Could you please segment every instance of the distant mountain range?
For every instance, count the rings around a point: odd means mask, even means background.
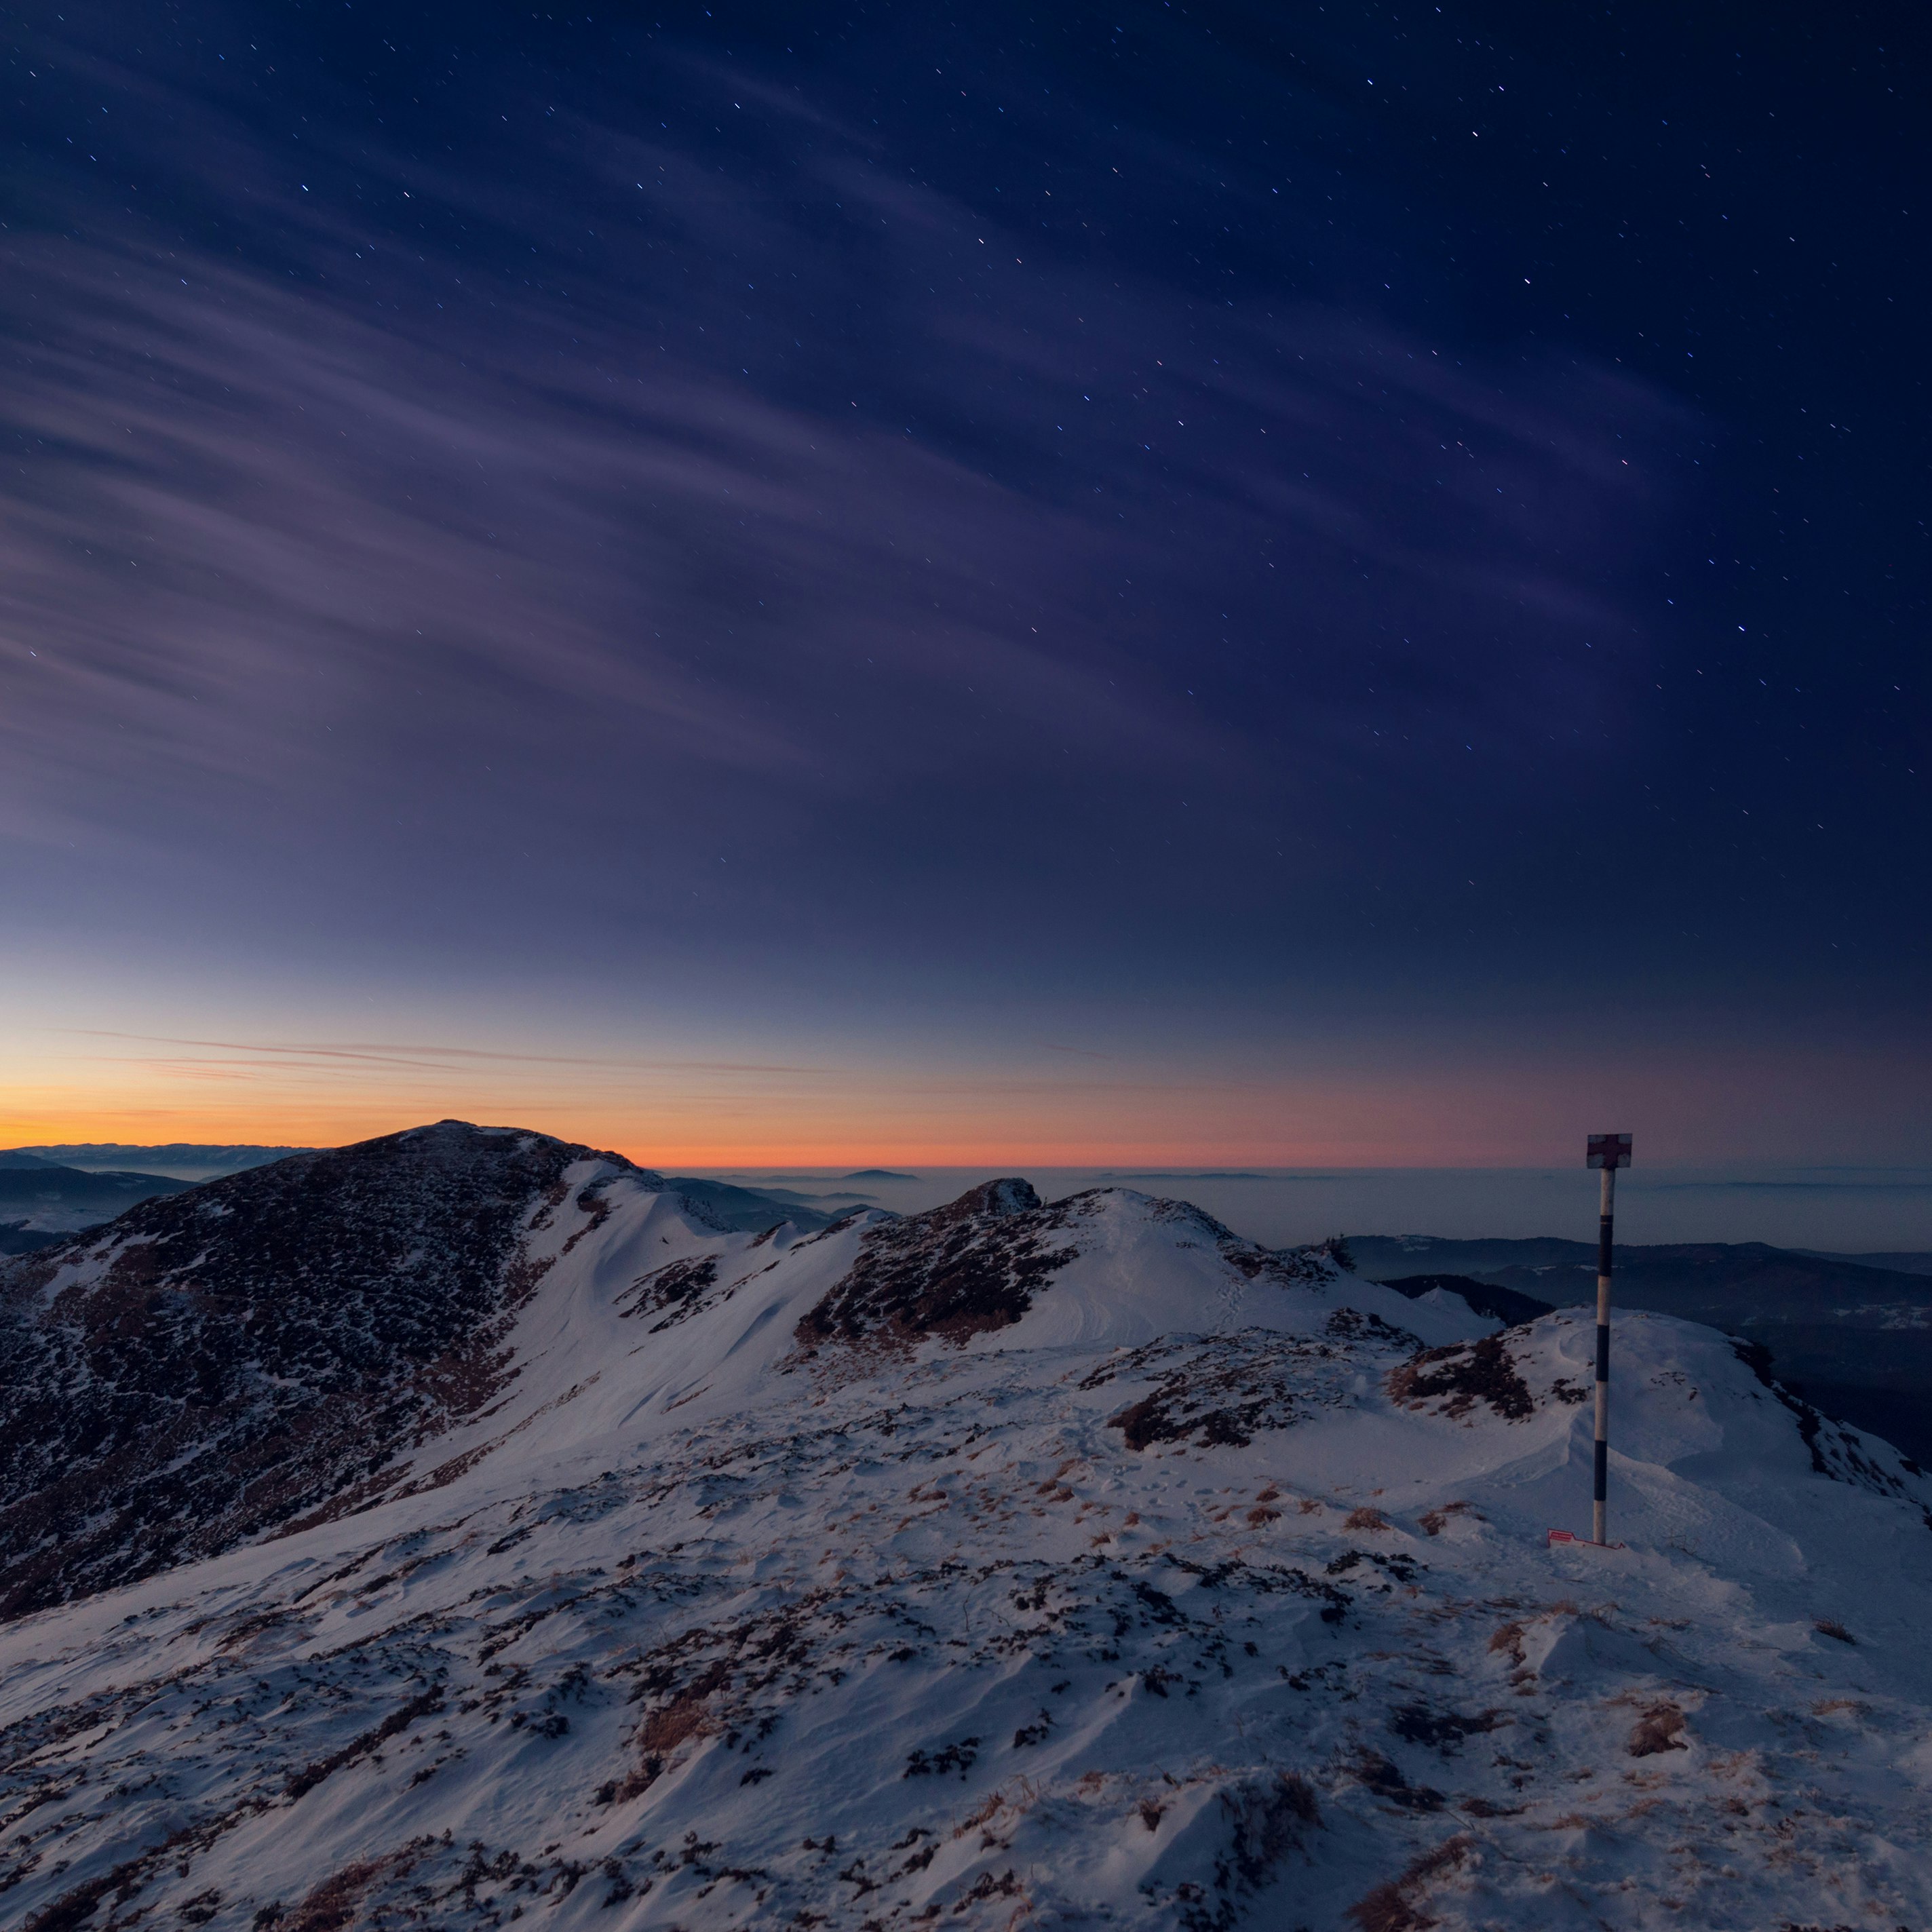
[[[1783,1249],[1755,1243],[1619,1246],[1616,1253],[1618,1306],[1678,1316],[1734,1333],[1765,1348],[1779,1376],[1828,1414],[1880,1434],[1932,1466],[1932,1252],[1908,1250],[1856,1256]],[[101,1144],[0,1150],[0,1256],[28,1253],[110,1220],[140,1202],[181,1192],[195,1182],[178,1174],[56,1160],[64,1154],[98,1163],[108,1154],[188,1166],[227,1161],[226,1172],[247,1172],[308,1150],[246,1145]],[[1441,1291],[1485,1316],[1514,1324],[1594,1300],[1595,1250],[1592,1244],[1556,1238],[1461,1240],[1425,1235],[1352,1237],[1349,1245],[1360,1274],[1413,1300]],[[785,1220],[806,1233],[824,1229],[869,1199],[852,1192],[810,1194],[781,1186],[748,1187],[691,1176],[664,1180],[720,1229],[755,1233]],[[845,1179],[908,1179],[890,1170],[867,1169]]]
[[[1614,1298],[1618,1306],[1677,1316],[1738,1334],[1766,1348],[1778,1376],[1827,1412],[1883,1436],[1916,1456],[1932,1463],[1932,1269],[1903,1264],[1932,1262],[1928,1255],[1828,1256],[1745,1243],[1618,1246],[1615,1255]],[[1556,1238],[1472,1240],[1411,1235],[1350,1237],[1348,1245],[1362,1273],[1384,1282],[1414,1276],[1462,1277],[1559,1307],[1594,1303],[1596,1251],[1593,1244]]]
[[[43,1160],[25,1161],[13,1156],[0,1157],[0,1256],[23,1253],[50,1244],[65,1234],[110,1220],[143,1200],[184,1191],[194,1184],[176,1178],[139,1172],[88,1172]]]
[[[828,1226],[848,1209],[830,1210],[808,1204],[811,1201],[836,1198],[805,1196],[783,1190],[760,1190],[691,1177],[667,1177],[664,1184],[701,1208],[722,1228],[757,1233],[785,1220],[807,1232]],[[843,1198],[855,1204],[864,1198],[854,1196]]]
[[[1901,1251],[1876,1252],[1854,1254],[1829,1253],[1807,1250],[1792,1250],[1817,1258],[1902,1272],[1932,1274],[1932,1251]]]
[[[805,1318],[802,1344],[910,1346],[932,1333],[961,1339],[1016,1322],[1079,1245],[1057,1238],[1089,1214],[1048,1214],[1024,1181],[988,1182],[950,1207],[903,1219],[874,1208],[834,1216],[779,1208],[749,1190],[639,1169],[620,1156],[521,1132],[448,1121],[366,1143],[297,1156],[146,1202],[0,1269],[0,1378],[10,1426],[0,1437],[0,1618],[227,1548],[280,1524],[339,1512],[394,1489],[424,1443],[499,1407],[523,1372],[508,1341],[525,1302],[616,1208],[658,1232],[625,1250],[634,1275],[617,1313],[655,1335],[713,1302],[718,1256],[758,1273],[762,1248],[794,1270],[803,1251],[844,1228],[874,1231],[868,1258]],[[1244,1282],[1338,1282],[1344,1272],[1322,1252],[1285,1258],[1244,1241],[1183,1204],[1152,1204],[1156,1246],[1209,1251],[1208,1315],[1241,1298]],[[1385,1288],[1360,1282],[1350,1291],[1384,1325],[1394,1314],[1426,1340],[1474,1338],[1490,1326],[1451,1296],[1412,1310]],[[1159,1334],[1164,1288],[1158,1274],[1138,1287],[1139,1312],[1094,1300],[1102,1285],[1057,1299],[1079,1334],[1100,1322],[1143,1341]]]
[[[24,1156],[86,1171],[131,1171],[196,1181],[253,1168],[297,1154],[315,1150],[307,1148],[244,1144],[82,1143],[27,1146],[0,1152],[0,1165],[10,1164],[14,1156]]]
[[[1144,1171],[1108,1171],[1100,1178],[1109,1181],[1166,1180],[1263,1180],[1270,1177],[1254,1171],[1233,1170],[1150,1170]]]

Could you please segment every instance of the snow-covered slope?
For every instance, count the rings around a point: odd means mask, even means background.
[[[1418,1303],[1346,1274],[1327,1253],[1262,1251],[1187,1206],[1108,1189],[1046,1204],[1012,1180],[904,1221],[864,1211],[820,1232],[721,1232],[653,1175],[532,1136],[491,1146],[444,1127],[439,1160],[482,1162],[505,1199],[518,1160],[539,1174],[491,1237],[498,1287],[465,1313],[493,1366],[483,1395],[417,1405],[306,1518],[229,1521],[221,1551],[0,1629],[0,1916],[43,1932],[142,1924],[336,1932],[352,1926],[1167,1926],[1922,1925],[1931,1915],[1932,1681],[1918,1631],[1932,1566],[1932,1486],[1914,1467],[1790,1402],[1713,1331],[1654,1316],[1618,1328],[1616,1551],[1546,1546],[1544,1531],[1587,1514],[1590,1328],[1565,1313],[1502,1334],[1449,1297]],[[16,1320],[92,1307],[83,1262]],[[307,1302],[379,1312],[316,1264],[298,1277]],[[266,1318],[239,1301],[200,1312],[221,1334]],[[457,1346],[418,1308],[417,1350]],[[358,1416],[381,1412],[351,1374],[337,1377]],[[360,1251],[350,1212],[334,1252]]]
[[[204,1553],[369,1490],[398,1453],[490,1400],[514,1372],[512,1327],[553,1261],[555,1216],[595,1211],[571,1204],[572,1177],[615,1173],[629,1164],[540,1136],[448,1123],[355,1147],[307,1154],[136,1207],[111,1223],[11,1263],[0,1274],[0,1371],[8,1424],[0,1438],[0,1615],[16,1612]]]

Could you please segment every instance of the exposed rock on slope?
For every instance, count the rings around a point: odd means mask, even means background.
[[[1889,1450],[1789,1406],[1720,1336],[1670,1318],[1634,1316],[1619,1328],[1612,1552],[1547,1547],[1544,1528],[1588,1516],[1589,1322],[1563,1312],[1501,1334],[1448,1298],[1408,1300],[1311,1253],[1270,1255],[1184,1205],[1112,1190],[1046,1204],[1017,1183],[904,1224],[864,1212],[818,1232],[721,1231],[651,1178],[585,1156],[530,1197],[504,1252],[547,1268],[499,1323],[496,1390],[347,1492],[371,1505],[0,1629],[0,1891],[8,1922],[40,1932],[188,1925],[241,1932],[420,1928],[998,1932],[1078,1924],[1206,1932],[1237,1928],[1923,1925],[1932,1915],[1932,1679],[1919,1626],[1932,1572],[1931,1485]]]
[[[1097,1313],[1097,1328],[1115,1334],[1122,1316],[1138,1320],[1150,1334],[1178,1325],[1219,1325],[1243,1298],[1243,1285],[1256,1283],[1262,1306],[1272,1288],[1335,1285],[1343,1274],[1324,1250],[1274,1251],[1243,1239],[1190,1204],[1150,1198],[1120,1188],[1091,1189],[1047,1204],[1024,1178],[1008,1178],[983,1183],[950,1203],[906,1218],[875,1220],[864,1229],[854,1266],[798,1324],[799,1340],[810,1347],[833,1340],[902,1351],[933,1337],[960,1344],[1022,1323],[1063,1273],[1078,1262],[1072,1294],[1056,1294],[1050,1304],[1054,1317],[1071,1301]],[[1375,1284],[1354,1284],[1354,1298],[1382,1309],[1400,1307],[1398,1298]],[[1138,1244],[1160,1263],[1150,1281],[1131,1250]],[[1105,1284],[1098,1311],[1084,1290],[1097,1269]],[[1047,1328],[1058,1340],[1067,1324],[1051,1320]]]
[[[1154,1382],[1155,1386],[1107,1420],[1129,1448],[1138,1451],[1162,1442],[1244,1447],[1263,1431],[1284,1430],[1320,1410],[1346,1408],[1364,1371],[1390,1372],[1414,1353],[1415,1338],[1373,1319],[1344,1310],[1330,1317],[1324,1339],[1248,1328],[1225,1336],[1172,1338],[1113,1354],[1080,1382],[1082,1390]]]
[[[800,1340],[814,1344],[835,1336],[908,1347],[929,1336],[958,1341],[1018,1322],[1030,1306],[1035,1292],[1079,1252],[1070,1238],[1069,1203],[1046,1208],[1030,1184],[1021,1178],[988,1181],[944,1206],[868,1228],[854,1267],[799,1324]]]
[[[595,1212],[595,1195],[571,1204],[572,1183],[629,1169],[622,1160],[521,1132],[448,1122],[349,1148],[305,1154],[139,1206],[112,1224],[14,1263],[0,1279],[0,1378],[8,1420],[0,1436],[0,1616],[18,1612],[215,1551],[352,1492],[412,1444],[487,1402],[508,1372],[507,1324],[550,1264],[531,1244],[557,1215]]]

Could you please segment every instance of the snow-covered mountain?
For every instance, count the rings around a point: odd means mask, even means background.
[[[1545,1529],[1587,1520],[1591,1328],[1573,1312],[1506,1331],[1442,1292],[1414,1300],[1348,1274],[1328,1252],[1261,1250],[1188,1205],[1108,1188],[1046,1204],[1013,1179],[905,1220],[862,1210],[821,1229],[723,1230],[658,1175],[542,1136],[448,1124],[237,1176],[14,1264],[5,1282],[6,1482],[0,1572],[16,1615],[0,1633],[0,1913],[35,1932],[180,1924],[328,1932],[359,1926],[1166,1926],[1923,1925],[1932,1915],[1932,1676],[1919,1634],[1932,1564],[1932,1485],[1915,1466],[1786,1398],[1714,1332],[1656,1316],[1619,1325],[1613,1550],[1547,1545]]]

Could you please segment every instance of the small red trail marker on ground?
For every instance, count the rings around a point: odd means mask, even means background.
[[[1616,1170],[1632,1164],[1632,1136],[1630,1133],[1591,1134],[1587,1140],[1586,1166],[1601,1172],[1598,1254],[1596,1344],[1592,1537],[1585,1540],[1561,1529],[1548,1532],[1549,1544],[1586,1543],[1592,1547],[1622,1547],[1607,1543],[1606,1524],[1609,1402],[1610,1325],[1615,1180]]]

